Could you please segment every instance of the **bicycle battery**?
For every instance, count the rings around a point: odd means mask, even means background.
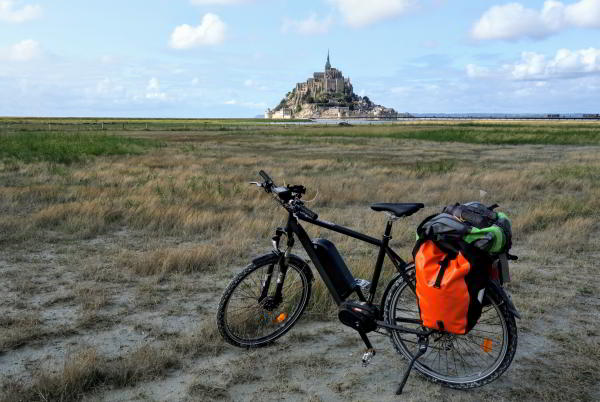
[[[315,251],[324,269],[325,273],[339,295],[341,300],[343,300],[349,296],[354,290],[354,278],[336,247],[331,241],[324,239],[315,239],[313,242]]]

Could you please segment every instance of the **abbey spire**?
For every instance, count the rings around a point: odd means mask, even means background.
[[[329,70],[330,69],[331,69],[330,59],[329,55],[329,51],[328,49],[327,60],[325,66],[325,71]]]

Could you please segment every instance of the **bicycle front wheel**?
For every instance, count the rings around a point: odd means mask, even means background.
[[[280,299],[275,298],[275,291],[280,273],[279,269],[278,258],[273,258],[258,264],[252,263],[236,276],[225,290],[220,302],[217,314],[217,323],[220,333],[226,341],[234,346],[252,348],[266,346],[286,333],[298,320],[308,304],[311,292],[311,284],[309,268],[300,258],[293,256],[288,259],[287,269]]]
[[[428,351],[413,366],[428,380],[456,389],[466,389],[482,386],[495,380],[508,368],[516,352],[517,340],[517,329],[514,317],[495,290],[486,288],[483,302],[484,308],[478,323],[468,334],[460,335],[438,332],[430,335]],[[412,326],[397,320],[403,318],[419,319],[418,303],[414,290],[400,277],[392,287],[385,300],[385,322],[408,327]],[[397,331],[391,331],[391,340],[396,350],[410,360],[417,351],[417,336]],[[414,267],[407,272],[413,286],[415,282]],[[412,329],[421,329],[420,325],[413,324]]]

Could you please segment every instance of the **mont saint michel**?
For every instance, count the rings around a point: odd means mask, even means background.
[[[265,118],[274,119],[309,118],[333,119],[342,118],[394,118],[399,116],[394,109],[375,104],[366,96],[359,96],[354,93],[350,77],[344,77],[341,71],[331,66],[329,52],[323,72],[314,72],[313,77],[309,78],[304,82],[297,83],[293,90],[287,93],[286,95],[274,109],[268,109],[265,113]]]

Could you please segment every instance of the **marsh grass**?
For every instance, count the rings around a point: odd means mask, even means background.
[[[386,138],[398,140],[421,140],[445,143],[454,142],[472,144],[505,145],[522,145],[526,144],[535,145],[600,145],[600,131],[597,125],[589,124],[576,125],[528,124],[519,124],[485,123],[469,125],[452,123],[446,124],[409,124],[402,124],[375,126],[335,127],[304,127],[291,130],[274,129],[257,132],[262,135],[301,137],[337,137],[352,138],[356,137],[379,138]]]
[[[81,161],[87,157],[105,155],[116,155],[139,154],[148,148],[159,146],[157,142],[151,140],[131,138],[121,136],[92,133],[39,132],[21,132],[17,133],[0,133],[0,157],[7,158],[13,158],[24,162],[45,161],[64,164],[68,164]],[[55,173],[60,172],[59,167],[55,167]]]

